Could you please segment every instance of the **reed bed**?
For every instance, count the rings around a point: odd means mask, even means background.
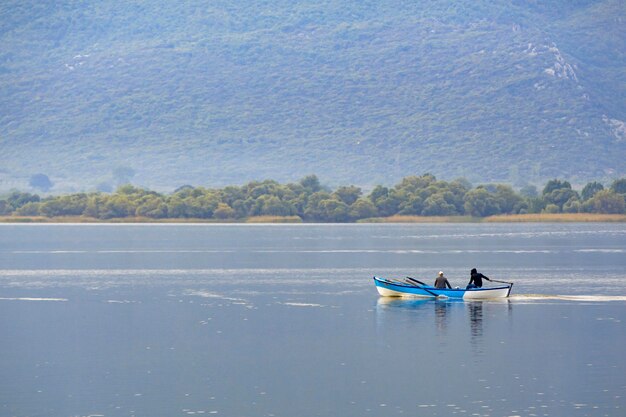
[[[302,219],[298,216],[271,216],[267,215],[265,216],[257,216],[251,217],[245,220],[246,223],[302,223]]]
[[[585,213],[538,213],[536,214],[499,215],[487,217],[482,220],[485,222],[560,222],[626,222],[626,215],[620,214],[607,214]]]
[[[357,223],[479,223],[483,222],[490,223],[555,222],[626,222],[626,215],[622,214],[567,213],[550,214],[546,213],[533,214],[499,215],[482,218],[467,216],[419,216],[397,215],[381,218],[372,218],[360,220]],[[159,219],[144,217],[133,217],[106,219],[102,219],[80,216],[64,216],[56,217],[34,216],[0,216],[0,223],[256,223],[303,223],[303,219],[298,216],[256,216],[245,219],[213,219],[191,218]]]
[[[458,223],[479,222],[481,219],[468,216],[424,216],[402,215],[395,215],[390,217],[366,219],[359,222],[366,223]]]

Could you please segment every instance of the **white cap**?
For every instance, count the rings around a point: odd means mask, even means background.
[[[443,271],[439,271],[438,275],[439,274],[441,276],[444,274]]]

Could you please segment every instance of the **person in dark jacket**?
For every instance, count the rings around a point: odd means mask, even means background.
[[[438,274],[438,276],[435,281],[434,287],[439,289],[452,288],[448,280],[444,275],[444,274],[441,270]]]
[[[481,288],[483,284],[481,279],[484,279],[488,281],[491,281],[488,277],[478,272],[476,268],[472,268],[471,273],[470,280],[467,286],[467,288]]]

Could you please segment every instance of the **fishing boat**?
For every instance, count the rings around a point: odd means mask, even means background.
[[[505,298],[509,296],[513,285],[511,282],[497,281],[493,280],[491,281],[506,284],[492,287],[462,289],[458,288],[452,289],[440,289],[426,284],[418,280],[408,277],[403,281],[378,277],[373,277],[377,290],[381,296],[435,298],[437,297],[475,300],[499,298]]]

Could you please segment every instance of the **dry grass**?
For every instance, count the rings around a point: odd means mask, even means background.
[[[626,222],[626,215],[620,214],[565,213],[553,214],[542,213],[542,214],[499,215],[483,218],[478,218],[467,216],[405,216],[399,215],[382,218],[375,218],[360,220],[359,223],[467,223],[471,222],[508,223],[533,222]],[[224,220],[191,218],[187,219],[155,219],[144,217],[133,217],[109,219],[105,220],[80,216],[66,216],[49,218],[44,216],[0,216],[0,223],[303,223],[302,219],[298,216],[257,216],[242,220]]]
[[[571,213],[564,213],[552,214],[543,213],[539,214],[499,215],[480,218],[468,216],[403,216],[399,215],[382,218],[374,218],[360,221],[366,223],[465,223],[474,222],[478,223],[483,222],[516,223],[523,222],[578,222],[582,223],[587,222],[626,222],[626,215],[618,214]]]
[[[49,222],[51,219],[41,216],[0,216],[0,222],[3,223],[42,223]]]
[[[302,219],[298,216],[254,216],[247,219],[245,223],[302,223]]]
[[[503,215],[491,216],[484,219],[483,222],[555,222],[626,222],[626,215],[618,214],[605,214],[583,213],[558,213],[554,214],[543,213],[539,214],[531,214]]]
[[[481,220],[470,216],[421,216],[399,215],[395,215],[390,217],[366,219],[359,222],[368,223],[456,223],[477,222]]]
[[[0,223],[217,223],[236,222],[233,220],[221,220],[209,219],[191,218],[169,219],[156,219],[145,217],[129,217],[121,218],[103,219],[81,216],[60,216],[56,217],[34,216],[0,216]]]

